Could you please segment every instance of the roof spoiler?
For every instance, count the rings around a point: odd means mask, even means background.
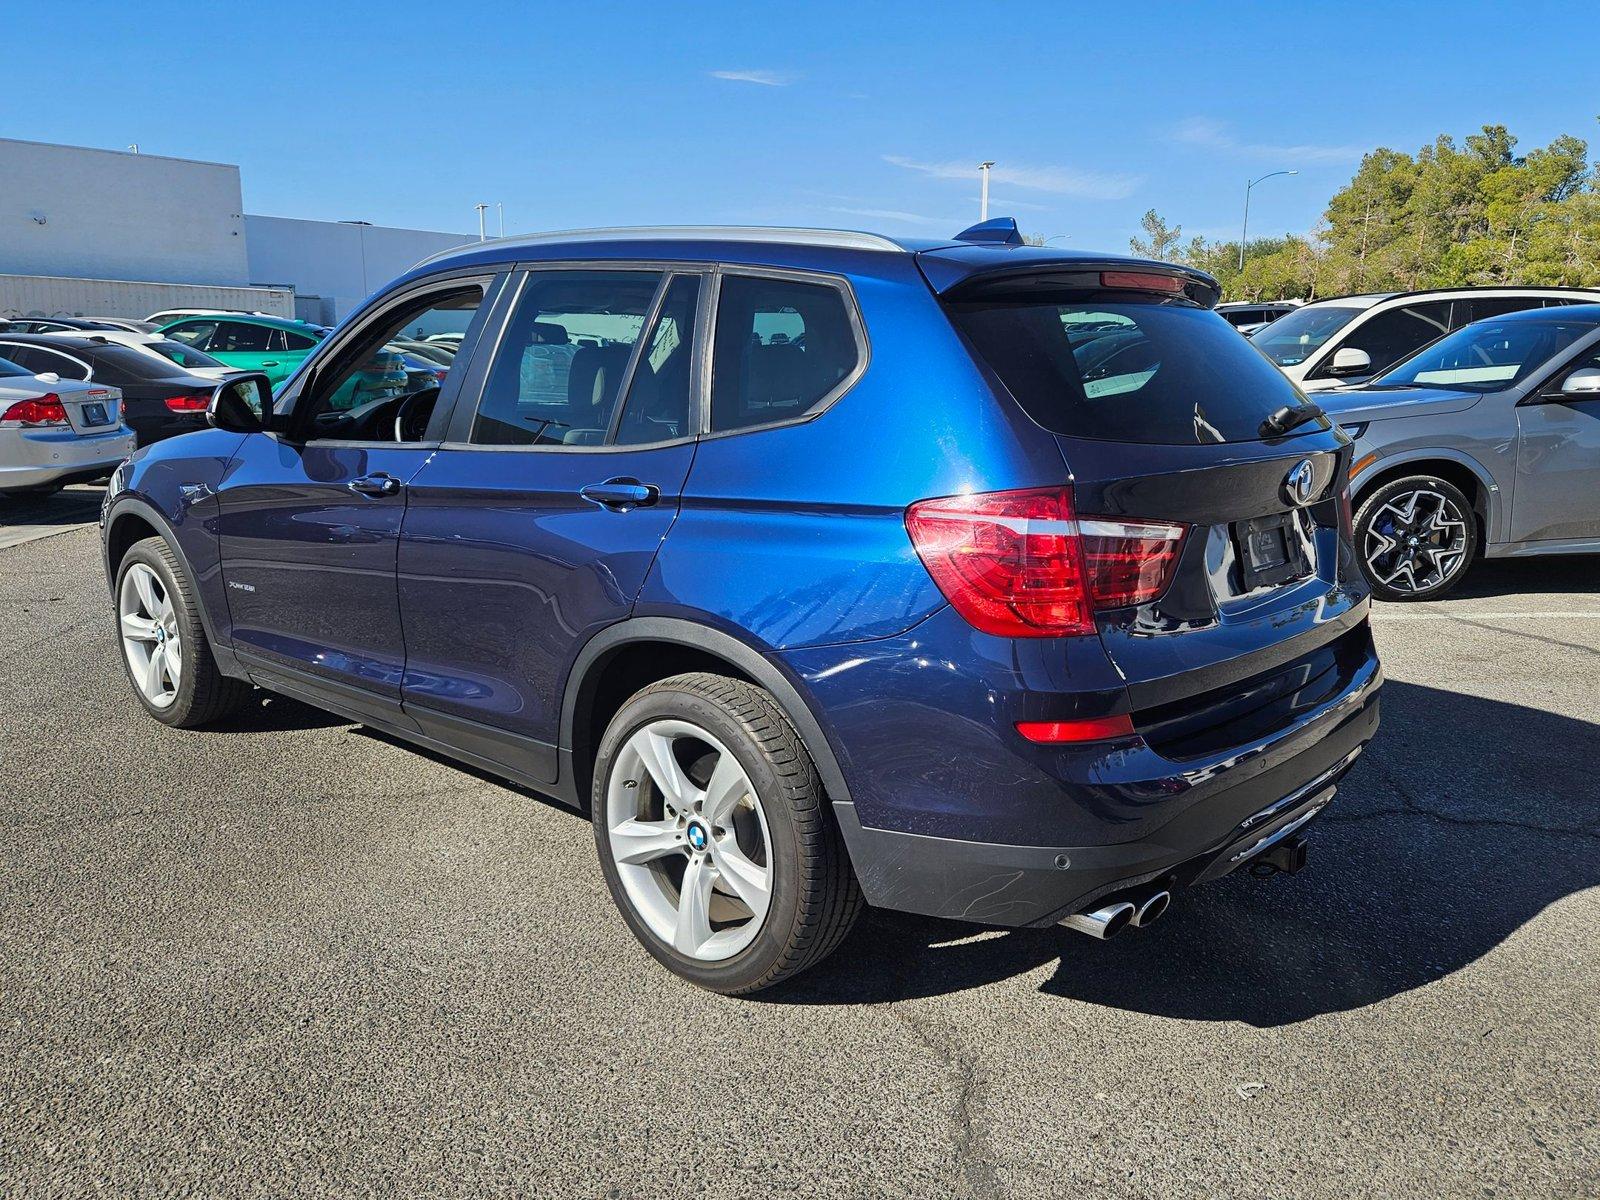
[[[982,244],[1019,246],[1025,244],[1014,217],[1001,217],[979,223],[964,230],[954,236],[954,240]]]

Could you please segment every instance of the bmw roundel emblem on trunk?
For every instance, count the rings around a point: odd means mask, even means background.
[[[1304,506],[1310,502],[1314,493],[1314,468],[1310,459],[1301,459],[1290,471],[1285,480],[1285,491],[1290,502],[1298,506]]]

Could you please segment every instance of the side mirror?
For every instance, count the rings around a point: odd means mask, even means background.
[[[1561,386],[1558,396],[1576,399],[1600,399],[1600,368],[1592,367],[1583,367],[1570,373]]]
[[[227,378],[217,385],[207,408],[207,420],[213,427],[226,431],[240,433],[260,432],[266,430],[271,407],[271,382],[265,374],[245,373]]]
[[[1362,374],[1371,371],[1371,358],[1366,351],[1352,347],[1345,347],[1335,351],[1328,368],[1329,373],[1338,376]]]

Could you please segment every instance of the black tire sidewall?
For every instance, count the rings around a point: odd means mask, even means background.
[[[633,932],[659,962],[693,982],[719,992],[740,991],[764,979],[786,952],[800,922],[800,843],[785,784],[764,751],[755,743],[741,721],[711,700],[692,691],[652,690],[626,703],[608,727],[600,745],[593,776],[592,820],[602,872],[614,902]],[[755,789],[766,818],[773,878],[772,899],[761,930],[749,946],[730,958],[713,964],[689,958],[662,941],[635,912],[611,855],[606,823],[606,801],[610,778],[619,750],[639,728],[659,719],[683,720],[706,730],[734,755]]]
[[[135,543],[122,560],[116,574],[113,609],[118,655],[136,699],[151,716],[165,724],[177,725],[185,721],[193,706],[204,631],[187,589],[155,538]],[[134,676],[122,641],[120,603],[123,581],[129,569],[136,563],[146,565],[157,574],[172,601],[179,629],[182,664],[177,694],[172,703],[164,708],[150,704]]]
[[[1363,499],[1355,515],[1354,526],[1355,549],[1359,567],[1375,598],[1390,602],[1416,602],[1436,599],[1452,591],[1465,576],[1476,556],[1478,547],[1478,528],[1474,509],[1468,497],[1454,484],[1437,476],[1421,474],[1392,480],[1373,491]],[[1393,589],[1372,578],[1368,566],[1365,549],[1369,527],[1374,514],[1397,495],[1422,489],[1438,491],[1458,506],[1464,516],[1466,527],[1465,551],[1461,564],[1437,586],[1420,592],[1404,592]]]

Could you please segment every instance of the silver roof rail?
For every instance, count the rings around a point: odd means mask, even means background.
[[[436,253],[420,261],[418,266],[490,245],[511,249],[524,245],[537,246],[569,242],[576,243],[606,241],[671,240],[719,241],[800,245],[831,248],[906,253],[906,248],[889,238],[865,232],[826,229],[747,226],[661,226],[657,227],[621,227],[569,230],[517,235],[471,242]]]

